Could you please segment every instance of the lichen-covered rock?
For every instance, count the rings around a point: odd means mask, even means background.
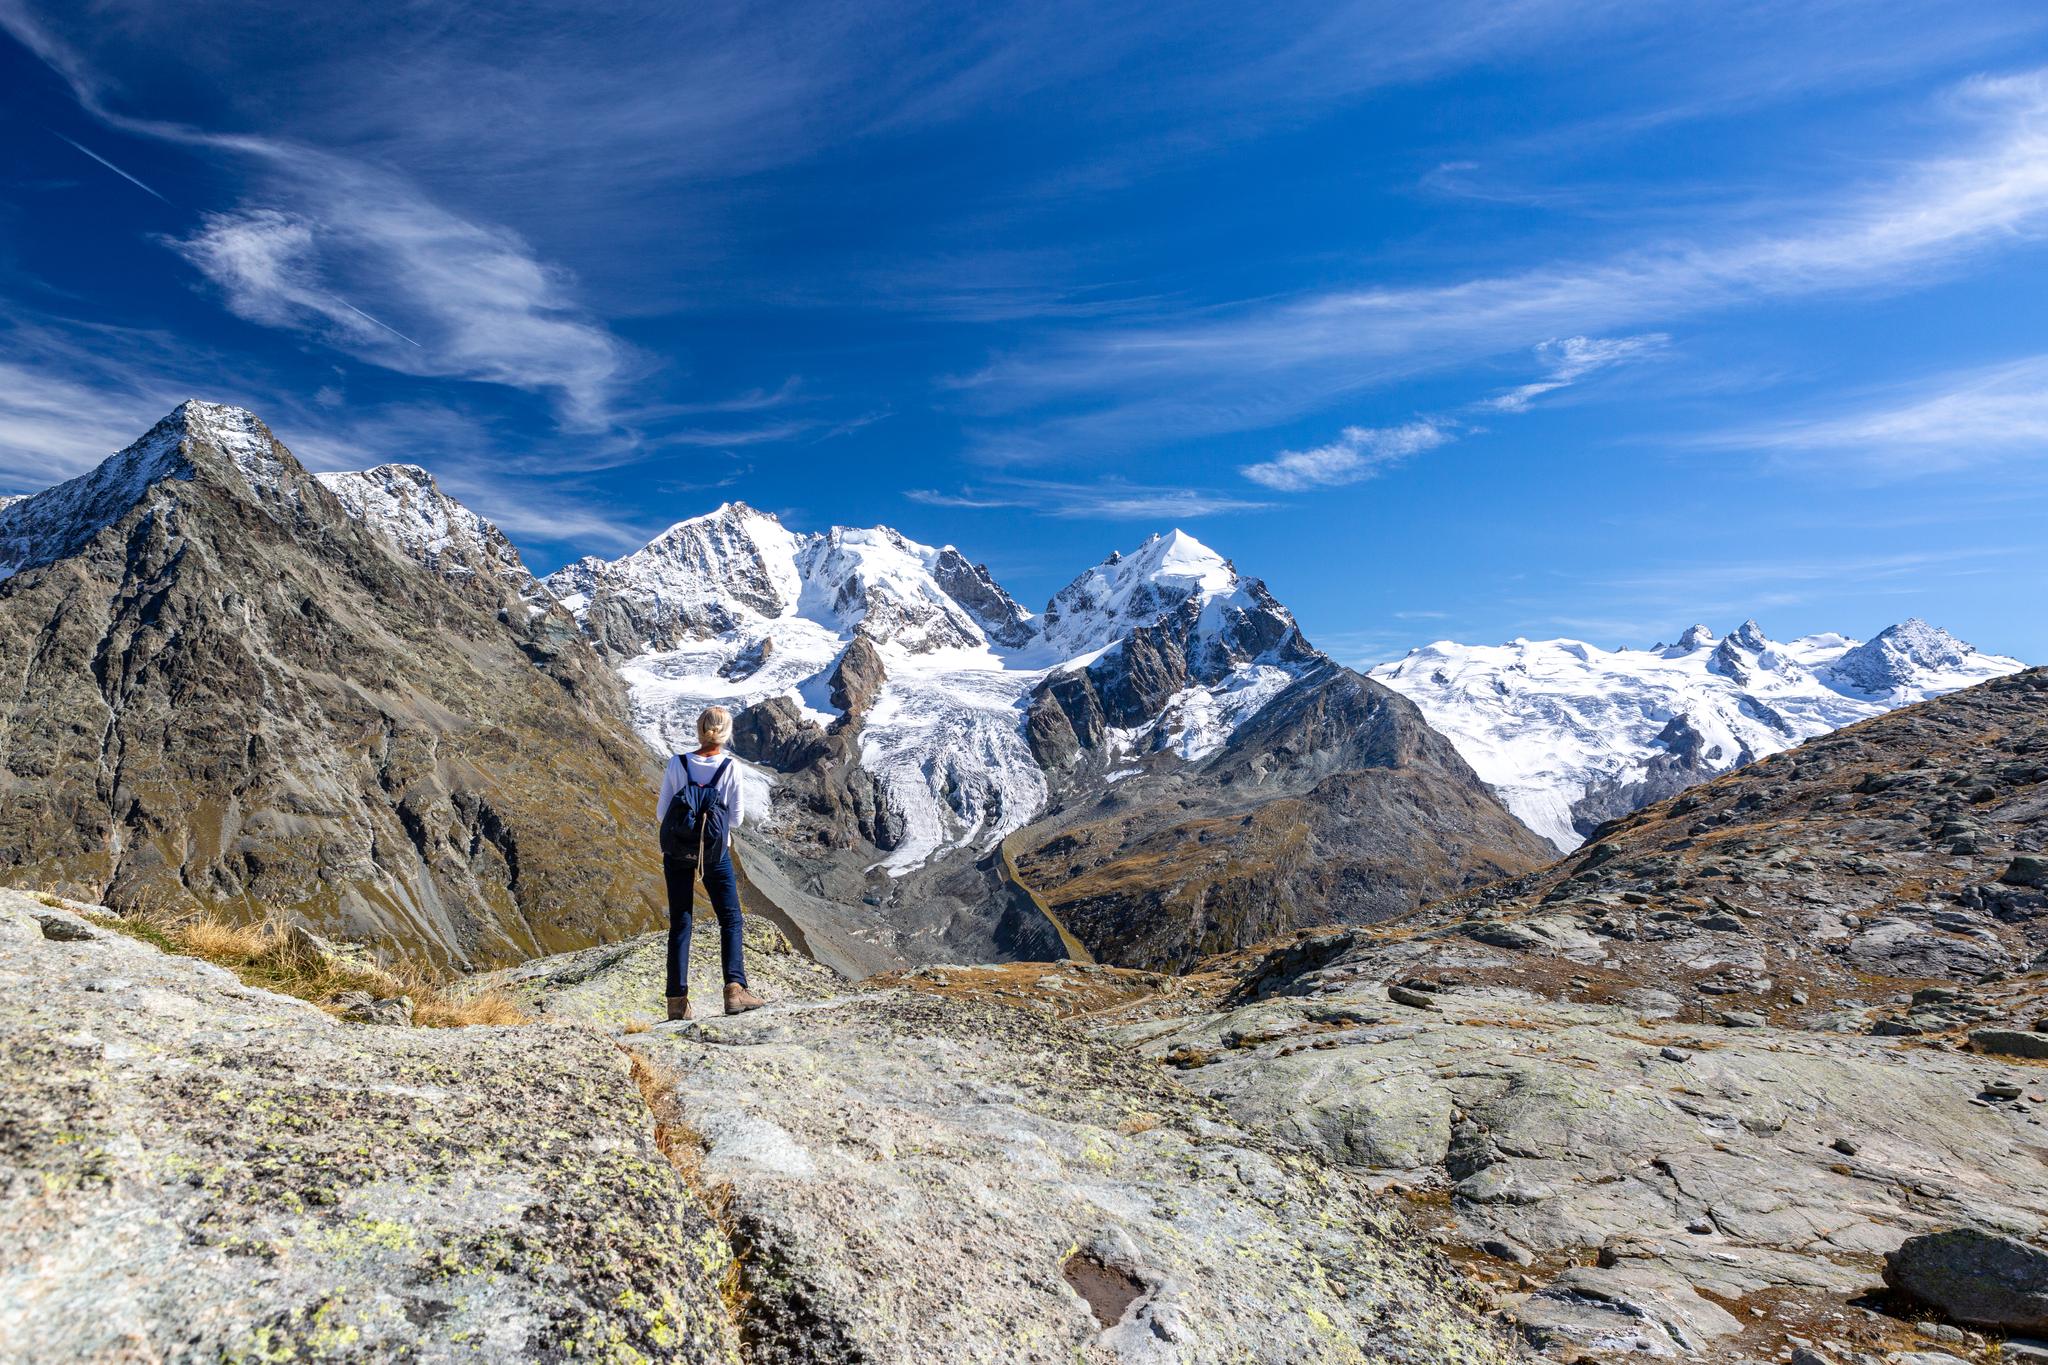
[[[1508,1239],[1541,1251],[1585,1253],[1618,1238],[1681,1237],[1702,1219],[1733,1260],[1747,1247],[1788,1249],[1812,1258],[1808,1278],[1816,1287],[1845,1284],[1832,1258],[1876,1255],[1962,1211],[2006,1224],[2048,1231],[2048,1168],[2011,1154],[2048,1139],[2048,1130],[2030,1110],[1975,1102],[1999,1069],[1981,1058],[1856,1035],[1674,1024],[1611,1006],[1541,1002],[1477,989],[1440,994],[1438,1014],[1392,1007],[1381,987],[1363,984],[1310,997],[1278,997],[1219,1014],[1121,1028],[1113,1035],[1161,1058],[1188,1049],[1211,1060],[1178,1073],[1186,1084],[1219,1100],[1237,1118],[1298,1142],[1332,1160],[1392,1175],[1421,1189],[1448,1183],[1461,1240]],[[1832,1144],[1849,1139],[1853,1160]]]
[[[1248,1133],[1152,1066],[1033,1013],[898,991],[883,991],[684,1025],[664,1025],[629,1041],[678,1080],[662,1117],[702,1135],[706,1179],[729,1183],[748,1303],[742,1330],[749,1362],[1204,1362],[1487,1362],[1511,1358],[1503,1338],[1462,1304],[1453,1276],[1359,1180]]]
[[[16,893],[0,891],[0,1360],[466,1360],[732,1361],[734,1341],[717,1284],[730,1256],[724,1238],[660,1153],[626,1057],[603,1037],[575,1028],[424,1030],[347,1025],[302,1002],[247,987],[222,968],[167,954]],[[82,932],[53,938],[41,924],[52,916]]]

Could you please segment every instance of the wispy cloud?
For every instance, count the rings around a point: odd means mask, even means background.
[[[1944,376],[1929,384],[1888,391],[1828,414],[1715,433],[1702,443],[1719,447],[1756,450],[1784,456],[1824,458],[1833,466],[1851,465],[1886,477],[1933,474],[2018,460],[2036,462],[2048,470],[2048,354]]]
[[[1383,428],[1346,427],[1335,442],[1305,450],[1283,452],[1271,460],[1246,466],[1241,471],[1247,478],[1278,491],[1301,491],[1316,487],[1354,483],[1375,476],[1378,472],[1411,456],[1456,440],[1455,429],[1434,420],[1420,419],[1400,426]]]
[[[10,308],[0,334],[0,492],[34,492],[82,473],[135,440],[182,399],[197,395],[189,386],[194,371],[203,371],[219,358],[168,336],[134,329],[30,319],[25,310]]]
[[[566,275],[542,262],[511,232],[472,222],[435,205],[406,182],[365,165],[303,148],[238,139],[271,172],[260,195],[292,206],[288,209],[256,205],[205,217],[196,233],[169,243],[219,288],[233,313],[263,325],[312,333],[358,358],[402,373],[483,381],[555,395],[564,420],[583,429],[606,425],[615,388],[630,359],[625,345],[576,307]],[[374,313],[350,297],[373,303]]]
[[[956,492],[917,488],[904,493],[910,500],[930,506],[979,510],[1012,508],[1063,519],[1132,520],[1196,519],[1213,515],[1266,509],[1271,503],[1198,489],[1136,484],[1114,479],[1085,483],[1016,479],[1004,479],[982,486],[964,488]]]
[[[1525,412],[1535,399],[1564,388],[1597,371],[1651,356],[1663,350],[1669,343],[1669,335],[1661,332],[1614,338],[1572,337],[1545,341],[1534,349],[1548,371],[1543,379],[1517,387],[1483,402],[1482,406],[1504,412]]]
[[[1616,331],[1766,300],[1835,292],[1916,288],[1965,258],[2048,229],[2048,71],[1971,82],[1952,101],[1973,130],[1951,151],[1903,165],[1888,179],[1826,199],[1778,206],[1783,225],[1774,231],[1702,222],[1697,238],[1642,245],[1594,261],[1570,261],[1438,285],[1369,287],[1202,311],[1144,326],[1096,329],[996,361],[976,376],[970,391],[983,411],[1000,415],[1087,404],[1085,412],[1040,421],[1040,440],[1072,446],[1126,448],[1162,438],[1255,428],[1288,419],[1393,380],[1497,355],[1552,337]]]
[[[166,394],[108,392],[103,378],[83,382],[52,373],[45,367],[0,358],[0,492],[33,492],[84,472],[138,437],[177,401]]]
[[[113,173],[163,202],[170,202],[163,194],[107,158],[61,133],[53,135]]]
[[[205,215],[196,233],[165,240],[220,288],[230,310],[261,325],[310,333],[367,362],[407,374],[475,380],[552,394],[566,423],[592,429],[607,425],[616,387],[633,359],[628,348],[578,304],[568,272],[544,262],[515,232],[450,211],[397,171],[285,138],[218,133],[182,124],[125,115],[110,106],[102,80],[86,60],[12,1],[0,4],[0,24],[68,81],[82,108],[113,128],[239,161],[252,182],[240,209]]]

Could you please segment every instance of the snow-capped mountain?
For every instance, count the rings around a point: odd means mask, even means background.
[[[434,477],[416,464],[392,463],[361,471],[322,473],[315,476],[354,517],[386,533],[410,558],[453,579],[479,574],[502,581],[527,597],[539,588],[514,545],[495,524],[443,492]]]
[[[289,499],[294,496],[268,432],[254,415],[239,408],[188,400],[162,419],[142,438],[83,475],[33,495],[11,499],[0,505],[0,579],[71,555],[128,512],[151,487],[166,480],[189,480],[195,473],[194,459],[223,458],[236,475],[234,485],[251,496]]]
[[[1567,638],[1476,647],[1441,640],[1371,670],[1369,676],[1407,695],[1529,827],[1569,852],[1600,822],[1673,794],[1686,786],[1855,721],[2021,669],[2019,660],[1982,652],[1915,618],[1893,626],[1865,644],[1835,633],[1772,642],[1753,619],[1719,640],[1705,625],[1693,625],[1674,644],[1610,651]]]
[[[1174,686],[1119,716],[1129,726],[1166,722],[1175,736],[1198,730],[1204,752],[1313,656],[1283,608],[1213,551],[1181,532],[1153,537],[1129,556],[1113,555],[1057,594],[1043,617],[1035,617],[954,548],[924,546],[884,527],[792,533],[773,516],[734,502],[669,528],[645,547],[612,562],[588,557],[547,577],[545,585],[615,659],[632,692],[637,725],[663,751],[689,744],[697,711],[716,701],[738,712],[780,699],[787,723],[837,731],[853,719],[841,668],[859,641],[860,674],[880,674],[860,691],[857,762],[876,781],[885,811],[880,867],[900,876],[952,847],[985,850],[1044,810],[1052,790],[1026,730],[1033,693],[1047,677],[1073,666],[1108,672],[1134,635],[1178,620],[1173,652],[1200,661],[1193,671],[1180,661]]]
[[[615,657],[628,658],[795,615],[847,634],[858,627],[911,653],[1016,645],[1029,639],[1031,618],[987,574],[953,549],[922,546],[887,528],[836,528],[819,534],[793,534],[773,516],[739,503],[728,503],[708,514],[675,524],[643,548],[614,561],[587,557],[548,576],[547,587]]]

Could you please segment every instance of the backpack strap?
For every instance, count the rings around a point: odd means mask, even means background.
[[[689,786],[708,790],[716,788],[730,768],[732,760],[728,757],[724,759],[708,780],[700,783],[696,780],[686,759],[683,760],[686,781]]]

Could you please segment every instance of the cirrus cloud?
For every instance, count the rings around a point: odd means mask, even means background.
[[[1335,442],[1304,450],[1282,452],[1272,459],[1243,467],[1243,476],[1277,491],[1297,492],[1317,487],[1354,483],[1372,477],[1386,467],[1456,439],[1456,429],[1432,419],[1419,419],[1399,426],[1376,428],[1353,426],[1345,428]]]

